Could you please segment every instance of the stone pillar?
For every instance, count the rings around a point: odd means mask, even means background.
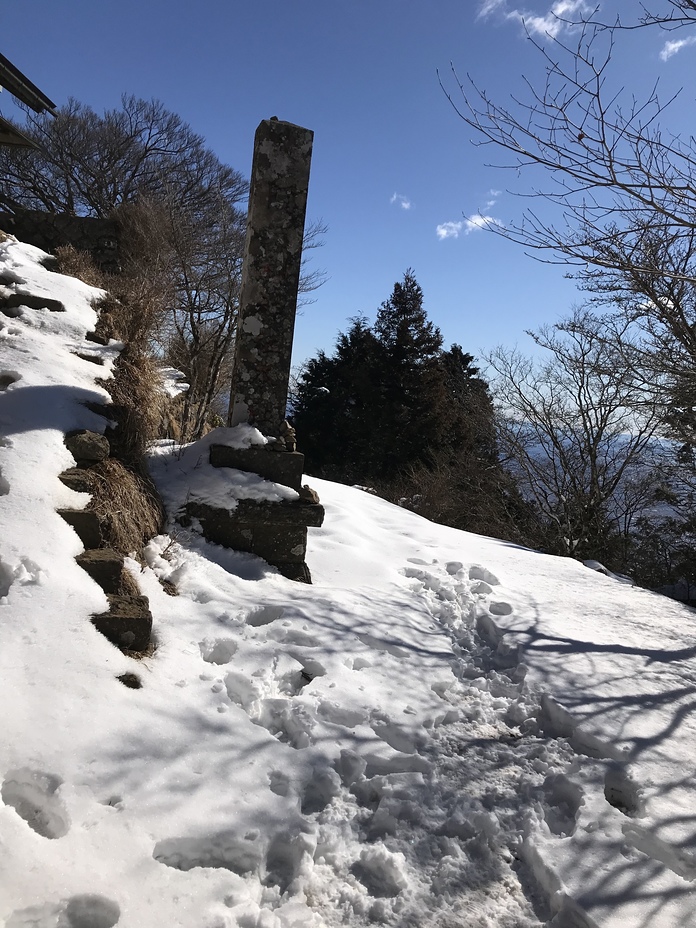
[[[232,426],[246,422],[255,426],[265,435],[278,436],[285,418],[300,269],[313,134],[310,130],[273,118],[261,121],[255,136],[238,327],[228,423]]]

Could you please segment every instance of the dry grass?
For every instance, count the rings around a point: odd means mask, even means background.
[[[107,275],[100,270],[89,252],[79,250],[70,245],[56,247],[54,254],[57,263],[56,272],[74,277],[91,286],[106,289],[108,284]]]
[[[95,513],[100,521],[105,545],[124,555],[140,559],[143,546],[147,541],[162,530],[164,519],[164,511],[154,486],[147,476],[128,467],[114,458],[109,458],[90,469],[95,476],[93,495],[87,508]]]
[[[152,358],[141,352],[137,345],[127,344],[114,365],[113,378],[99,382],[111,395],[113,405],[108,409],[118,426],[108,435],[114,454],[133,468],[140,469],[142,458],[148,446],[158,437],[167,398],[162,389],[158,365]]]
[[[115,275],[107,275],[99,269],[90,254],[68,245],[55,249],[59,272],[73,276],[90,285],[107,289],[106,295],[94,304],[99,316],[95,333],[104,343],[113,337],[125,342],[125,347],[115,364],[113,378],[100,384],[110,393],[113,403],[110,412],[119,425],[110,438],[116,456],[137,470],[147,446],[159,435],[166,398],[162,392],[158,366],[148,351],[153,333],[162,318],[161,294],[146,275],[136,273]]]
[[[157,643],[153,636],[150,643],[146,649],[142,651],[136,651],[123,648],[122,653],[127,657],[131,658],[138,661],[143,661],[154,656],[157,650]]]
[[[89,252],[81,251],[69,244],[55,249],[56,271],[74,277],[89,285],[106,290],[108,294],[95,302],[94,307],[100,315],[96,333],[107,338],[115,338],[146,351],[161,324],[166,307],[163,295],[162,281],[155,279],[143,268],[131,261],[128,269],[119,274],[108,274],[100,269]]]

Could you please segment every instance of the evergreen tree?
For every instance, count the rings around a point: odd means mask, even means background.
[[[423,306],[423,294],[412,270],[407,270],[402,281],[395,284],[391,297],[381,305],[372,329],[364,317],[354,320],[348,333],[340,335],[333,357],[322,353],[310,361],[300,381],[293,411],[300,449],[306,454],[308,470],[320,476],[360,483],[377,483],[384,487],[416,465],[431,467],[440,456],[455,457],[467,447],[485,447],[485,455],[494,454],[492,410],[485,383],[478,378],[472,355],[466,355],[458,345],[444,352],[441,331],[428,319]]]
[[[396,282],[391,296],[379,309],[373,331],[380,346],[380,402],[375,411],[380,433],[380,466],[372,479],[390,480],[407,466],[418,461],[426,461],[441,439],[440,408],[445,398],[445,385],[440,361],[443,340],[439,329],[428,319],[423,306],[423,293],[412,270],[408,268],[402,282]]]
[[[334,356],[329,357],[323,352],[308,362],[293,402],[293,421],[301,437],[301,448],[306,456],[308,469],[316,475],[351,482],[359,482],[370,477],[378,468],[376,457],[379,450],[375,410],[379,409],[381,396],[380,358],[381,348],[366,319],[361,317],[354,319],[348,333],[339,335]]]
[[[529,514],[512,481],[504,474],[498,459],[493,406],[487,383],[480,377],[472,356],[456,344],[444,351],[441,333],[428,319],[423,306],[423,292],[409,269],[379,310],[373,328],[364,317],[354,319],[348,332],[339,336],[333,356],[322,353],[307,363],[292,404],[300,451],[304,452],[309,473],[349,483],[371,484],[384,496],[432,519],[467,530],[491,533],[527,544],[529,537]]]

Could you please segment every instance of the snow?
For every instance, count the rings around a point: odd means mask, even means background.
[[[6,290],[45,294],[64,303],[65,313],[18,306],[0,316],[0,677],[0,922],[10,928],[330,928],[372,925],[496,928],[689,928],[696,925],[695,657],[693,610],[567,560],[445,528],[359,490],[306,477],[326,507],[325,525],[308,533],[313,586],[291,583],[258,558],[218,548],[180,526],[149,542],[146,567],[128,562],[153,611],[157,650],[141,662],[125,656],[95,630],[88,617],[107,608],[104,594],[74,562],[81,543],[54,509],[88,502],[56,479],[73,461],[61,438],[69,429],[105,427],[83,404],[106,397],[96,379],[107,375],[119,348],[83,341],[96,320],[90,304],[99,292],[41,267],[42,252],[11,240],[0,244],[0,281]],[[221,487],[206,462],[206,441],[259,442],[260,437],[231,430],[180,450],[165,442],[153,451],[153,469],[174,510],[188,491],[208,499],[279,498],[292,491],[229,470]],[[139,676],[143,687],[129,690],[116,678],[128,671]],[[77,357],[87,351],[104,360],[101,367]],[[167,596],[160,581],[175,583],[179,596]]]
[[[153,449],[150,471],[168,511],[174,515],[181,511],[189,501],[235,510],[240,499],[266,500],[273,502],[298,499],[299,495],[295,490],[264,479],[256,475],[229,468],[215,468],[207,464],[210,446],[216,444],[239,449],[265,445],[268,440],[256,429],[244,423],[231,428],[215,428],[198,442],[183,447],[172,440],[162,440]]]
[[[182,372],[175,368],[163,365],[159,370],[162,383],[162,389],[165,394],[171,398],[173,398],[185,392],[189,389],[189,385],[186,381],[186,377]]]

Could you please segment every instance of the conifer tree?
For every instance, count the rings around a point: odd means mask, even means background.
[[[416,466],[432,467],[436,460],[454,461],[466,448],[469,462],[478,455],[488,461],[495,456],[492,408],[485,383],[478,378],[473,358],[456,345],[444,352],[441,331],[428,319],[423,304],[423,292],[410,268],[378,311],[374,327],[370,327],[365,318],[354,319],[348,334],[340,334],[333,357],[323,353],[309,362],[298,386],[293,412],[300,450],[304,451],[308,470],[316,475],[358,483],[373,483],[385,488]]]

